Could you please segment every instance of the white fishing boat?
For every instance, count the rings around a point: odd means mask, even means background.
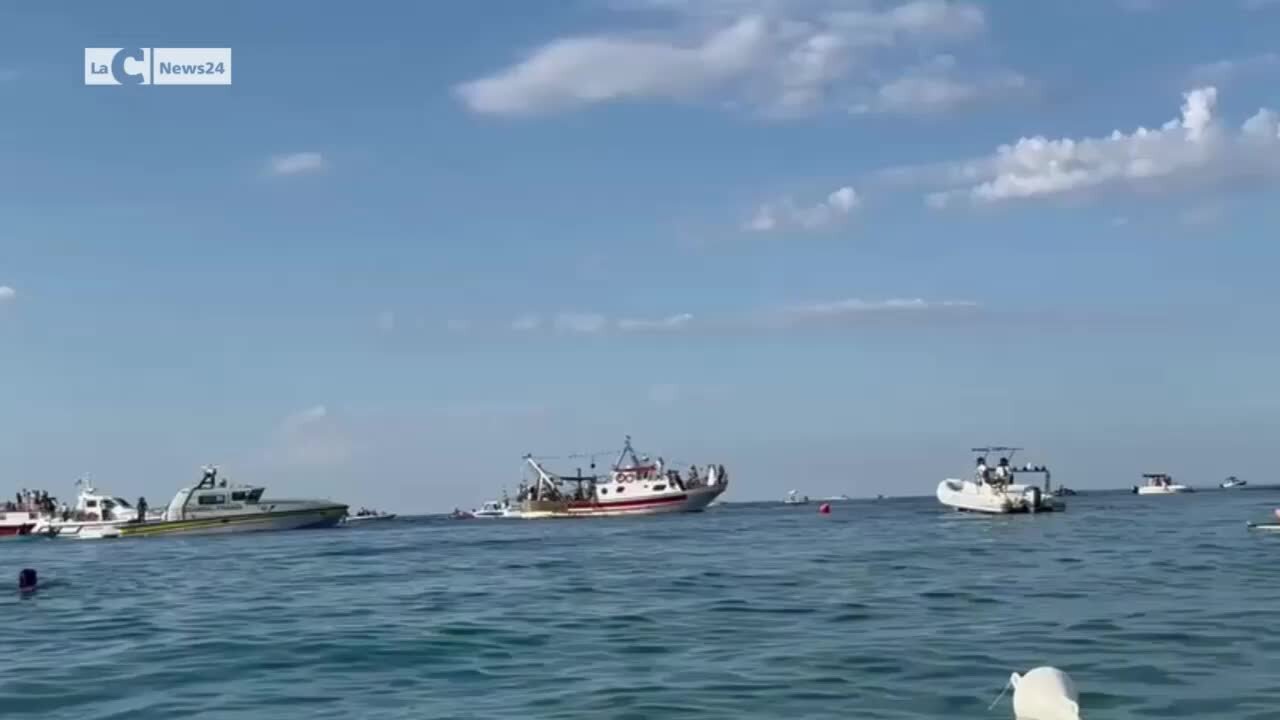
[[[140,513],[147,521],[163,521],[164,511],[149,509],[141,497],[136,506],[123,498],[97,489],[88,478],[81,478],[75,483],[78,488],[76,506],[63,512],[45,514],[34,529],[34,533],[53,537],[73,539],[95,539],[114,535],[112,529],[124,524],[137,523]]]
[[[809,496],[800,496],[796,490],[791,490],[787,495],[783,502],[784,504],[791,505],[802,505],[810,502]]]
[[[331,527],[340,523],[347,514],[348,505],[322,500],[263,499],[265,487],[239,484],[229,485],[225,479],[218,481],[216,467],[205,467],[201,481],[197,485],[180,490],[166,508],[161,519],[119,524],[103,535],[123,537],[170,535],[202,535]]]
[[[1220,484],[1220,487],[1224,489],[1229,489],[1243,487],[1247,486],[1247,481],[1239,479],[1235,476],[1230,476]]]
[[[356,523],[364,523],[376,521],[386,521],[395,519],[398,514],[362,508],[355,513],[347,515],[343,522],[347,524]]]
[[[972,479],[947,478],[939,483],[935,494],[940,502],[959,511],[993,514],[1033,513],[1065,510],[1065,504],[1052,495],[1050,481],[1050,472],[1046,467],[1027,464],[1018,469],[1011,464],[1012,457],[1021,449],[1007,446],[990,446],[972,449],[978,453],[977,469]],[[1017,473],[1043,476],[1043,486],[1015,482]],[[1004,454],[993,470],[987,463],[987,456],[993,453]]]
[[[1133,492],[1140,495],[1163,495],[1195,492],[1191,487],[1174,482],[1168,474],[1160,473],[1146,473],[1142,475],[1145,480],[1145,485],[1133,487]]]
[[[665,468],[661,457],[656,462],[636,455],[629,436],[611,469],[606,475],[583,475],[580,468],[574,476],[559,475],[550,471],[531,455],[525,457],[526,465],[533,473],[533,482],[523,482],[517,498],[521,518],[553,518],[619,516],[702,511],[728,488],[728,476],[723,465],[707,464],[702,472],[694,465],[684,477],[678,471]]]

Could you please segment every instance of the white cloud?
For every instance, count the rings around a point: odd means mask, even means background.
[[[525,315],[516,319],[512,324],[512,329],[519,331],[532,331],[538,329],[542,323],[542,319],[536,315]]]
[[[350,442],[324,405],[317,405],[289,415],[279,425],[274,435],[270,456],[276,463],[284,466],[309,468],[328,467],[342,464],[350,458],[352,451]]]
[[[291,154],[274,156],[269,162],[269,172],[274,175],[283,176],[295,175],[318,172],[326,168],[327,164],[323,156],[317,152],[299,152]]]
[[[880,86],[871,98],[852,107],[853,114],[876,112],[904,115],[924,115],[941,113],[1025,91],[1029,82],[1020,74],[1006,70],[990,70],[984,71],[960,70],[953,55],[939,55],[929,62],[909,69]]]
[[[384,332],[390,332],[394,330],[396,326],[396,319],[395,314],[390,310],[380,312],[375,321],[377,328]]]
[[[0,285],[0,303],[11,301],[16,297],[17,293],[13,287],[5,285]]]
[[[822,202],[809,206],[798,206],[790,197],[761,205],[744,225],[745,230],[756,232],[768,232],[792,229],[815,230],[831,227],[854,212],[861,204],[861,198],[852,187],[846,186],[833,191]]]
[[[1086,193],[1111,188],[1151,191],[1182,187],[1200,187],[1232,180],[1280,175],[1280,133],[1275,112],[1263,108],[1234,132],[1214,117],[1218,91],[1210,85],[1185,92],[1181,115],[1155,129],[1140,128],[1128,134],[1117,130],[1105,137],[1048,139],[1042,136],[1025,137],[1012,144],[999,147],[994,155],[943,168],[951,188],[927,195],[927,204],[938,209],[960,199],[979,204]]]
[[[681,313],[658,319],[623,319],[618,321],[617,325],[620,330],[629,331],[660,330],[674,330],[686,327],[693,319],[693,315],[688,313]]]
[[[927,46],[970,39],[985,31],[985,17],[978,5],[954,0],[912,0],[882,10],[867,2],[817,0],[801,3],[766,0],[705,0],[701,2],[639,0],[624,4],[633,9],[661,10],[675,19],[665,30],[640,34],[607,33],[560,38],[538,48],[516,63],[496,73],[458,85],[454,90],[470,110],[483,114],[524,115],[561,111],[603,102],[631,100],[727,100],[734,105],[755,107],[771,115],[787,116],[813,112],[834,95],[844,94],[864,80],[873,60],[897,61],[902,46]]]
[[[595,333],[605,329],[607,321],[604,315],[593,313],[562,312],[556,315],[553,321],[553,325],[556,330],[563,332],[584,333]]]

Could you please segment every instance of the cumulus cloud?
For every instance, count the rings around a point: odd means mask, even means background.
[[[16,297],[17,293],[13,287],[5,285],[0,285],[0,303],[11,301]]]
[[[911,0],[883,9],[866,2],[830,0],[791,3],[768,0],[636,0],[622,4],[632,9],[657,10],[675,19],[666,29],[644,33],[606,33],[559,38],[539,47],[509,67],[457,86],[454,91],[472,112],[500,115],[527,115],[567,110],[604,102],[632,100],[724,100],[730,104],[751,106],[773,115],[804,114],[818,109],[833,95],[845,94],[867,79],[866,72],[874,59],[895,62],[904,46],[921,47],[969,40],[986,30],[985,15],[977,5],[956,0]]]
[[[761,205],[744,225],[744,229],[754,232],[768,232],[794,229],[815,230],[831,227],[854,212],[861,204],[861,198],[852,187],[844,186],[830,193],[822,202],[808,206],[799,206],[790,197]]]
[[[271,158],[268,168],[270,174],[280,176],[288,176],[319,172],[326,168],[327,164],[320,152],[299,152],[294,154],[279,155]]]
[[[693,315],[689,313],[681,313],[658,319],[623,319],[618,321],[617,326],[620,330],[629,331],[660,330],[675,330],[683,328],[693,321]]]
[[[994,155],[948,166],[943,171],[952,187],[929,194],[926,202],[938,209],[959,200],[979,204],[1086,193],[1111,188],[1151,191],[1183,187],[1199,187],[1233,180],[1280,175],[1280,133],[1277,129],[1277,113],[1264,108],[1233,130],[1216,118],[1217,88],[1208,85],[1185,93],[1181,116],[1151,130],[1143,127],[1128,133],[1117,130],[1105,137],[1076,139],[1066,138],[1026,137],[998,148]]]

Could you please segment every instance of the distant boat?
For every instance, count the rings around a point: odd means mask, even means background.
[[[398,514],[374,510],[369,510],[363,508],[354,514],[350,514],[345,518],[344,523],[379,521],[386,521],[395,519]]]
[[[800,496],[796,490],[791,490],[783,502],[789,505],[799,505],[806,504],[810,502],[809,496]]]
[[[842,494],[840,495],[828,497],[823,500],[827,501],[847,501],[851,500],[850,496]]]
[[[1230,476],[1220,484],[1220,488],[1227,489],[1247,486],[1247,481],[1241,480],[1234,476]]]
[[[1027,464],[1020,469],[1011,465],[1010,461],[1020,448],[1004,446],[973,448],[979,455],[978,473],[971,479],[946,478],[938,484],[936,495],[939,502],[960,511],[990,514],[1033,513],[1065,510],[1065,505],[1039,486],[1014,482],[1016,473],[1034,473],[1043,475],[1045,488],[1049,487],[1049,470],[1043,466]],[[995,471],[990,469],[985,458],[992,453],[1004,454]]]
[[[1141,495],[1154,495],[1177,494],[1193,492],[1191,487],[1173,482],[1172,478],[1168,474],[1160,473],[1145,473],[1143,476],[1146,481],[1145,485],[1133,487],[1133,493]]]

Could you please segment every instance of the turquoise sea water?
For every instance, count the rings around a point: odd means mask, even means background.
[[[1075,496],[1064,514],[989,518],[943,512],[932,498],[836,503],[832,516],[817,516],[815,506],[727,505],[699,515],[564,521],[404,521],[343,529],[188,539],[162,538],[93,542],[26,540],[0,542],[0,568],[13,588],[22,566],[36,567],[47,585],[32,597],[1,593],[0,716],[84,720],[114,718],[823,718],[1012,718],[1008,697],[988,711],[1011,672],[1052,663],[1074,676],[1087,718],[1280,718],[1280,565],[1280,535],[1250,533],[1244,521],[1265,519],[1280,502],[1280,491],[1260,489],[1164,497]]]

